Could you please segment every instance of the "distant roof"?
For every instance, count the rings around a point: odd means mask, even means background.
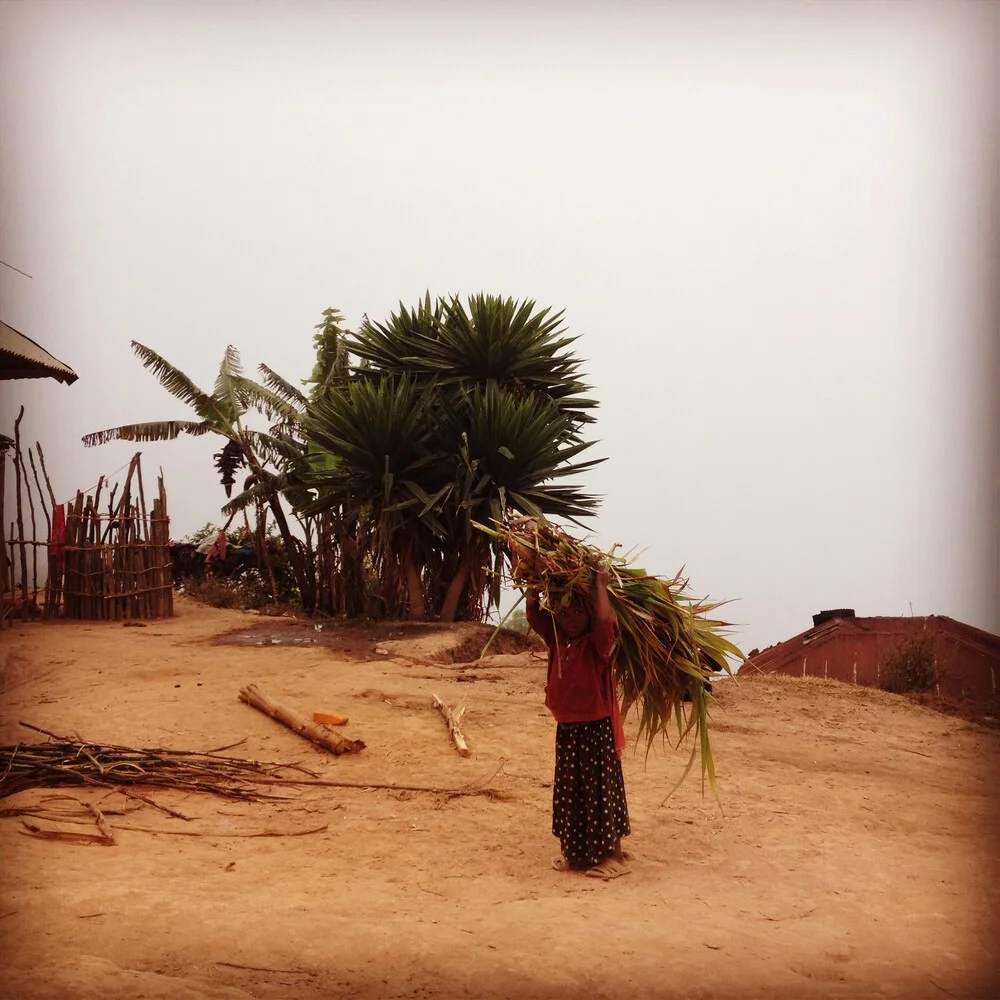
[[[44,378],[50,377],[68,385],[77,380],[78,376],[71,368],[50,354],[38,344],[6,324],[0,321],[0,379]]]
[[[813,649],[839,635],[863,636],[868,635],[905,635],[918,631],[942,631],[953,634],[958,641],[978,647],[990,655],[1000,655],[1000,637],[946,616],[877,616],[862,618],[854,617],[852,609],[837,609],[851,614],[828,619],[797,635],[759,651],[749,657],[749,663],[758,669],[769,670],[780,669],[779,665],[802,656],[802,648],[814,644]]]

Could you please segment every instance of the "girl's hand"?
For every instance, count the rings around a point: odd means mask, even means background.
[[[600,622],[614,619],[614,614],[611,607],[608,593],[609,563],[605,560],[595,574],[595,621]]]

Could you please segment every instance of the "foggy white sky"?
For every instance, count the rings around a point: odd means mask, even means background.
[[[310,372],[312,328],[327,305],[341,308],[351,326],[424,294],[488,291],[562,307],[600,404],[595,452],[609,457],[585,482],[605,498],[593,540],[645,550],[639,564],[667,575],[686,563],[694,591],[739,600],[728,609],[746,649],[779,641],[805,628],[820,608],[852,606],[861,614],[942,614],[1000,633],[1000,355],[997,334],[998,4],[987,3],[566,4],[376,2],[179,4],[0,2],[0,258],[34,277],[0,267],[0,316],[76,369],[80,381],[1,383],[0,426],[7,433],[22,402],[26,440],[41,438],[58,493],[65,498],[128,461],[128,442],[84,450],[80,435],[118,423],[187,416],[129,351],[131,337],[153,347],[209,390],[225,345],[237,345],[249,370],[263,361],[294,380]],[[217,440],[143,445],[145,475],[164,468],[175,538],[216,520],[225,497],[210,467]]]

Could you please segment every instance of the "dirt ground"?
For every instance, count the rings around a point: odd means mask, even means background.
[[[372,787],[294,787],[285,802],[250,803],[167,789],[149,793],[156,802],[193,817],[186,822],[146,804],[126,815],[112,814],[116,794],[102,801],[118,845],[90,846],[32,837],[12,808],[66,808],[103,798],[105,789],[31,789],[0,799],[0,946],[2,997],[20,1000],[241,1000],[248,998],[646,998],[963,998],[1000,996],[1000,812],[996,779],[1000,742],[997,732],[908,703],[902,698],[827,681],[757,676],[718,684],[712,730],[722,808],[693,776],[663,805],[664,795],[680,776],[687,754],[669,749],[627,751],[624,766],[632,824],[632,873],[609,883],[550,868],[559,848],[549,829],[554,727],[542,704],[544,662],[532,652],[489,654],[476,663],[470,627],[341,632],[198,605],[181,597],[175,618],[132,629],[117,623],[24,623],[0,632],[0,744],[44,742],[19,721],[99,743],[203,751],[244,740],[227,754],[251,759],[303,763],[322,778]],[[368,745],[360,754],[334,757],[238,700],[238,690],[251,681],[290,707],[348,715],[343,733]],[[431,696],[468,706],[462,724],[472,755],[459,757]],[[97,833],[89,818],[81,825],[32,819],[39,828]],[[385,785],[496,791],[491,795],[388,789]],[[243,635],[235,644],[214,641],[232,631]]]

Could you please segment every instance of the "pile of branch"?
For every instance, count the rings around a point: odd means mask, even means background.
[[[427,792],[451,797],[480,795],[500,800],[509,796],[490,785],[503,768],[503,761],[486,779],[459,787],[450,787],[371,780],[323,779],[314,772],[297,764],[266,763],[221,756],[221,752],[245,741],[205,752],[143,748],[139,749],[81,741],[57,735],[39,727],[21,721],[22,726],[51,737],[54,742],[0,746],[0,798],[28,789],[73,786],[90,786],[116,789],[181,818],[188,818],[137,793],[126,791],[126,786],[150,786],[192,792],[206,792],[228,798],[246,800],[285,799],[289,796],[267,794],[255,786],[324,787],[363,789],[384,789],[396,792]],[[0,810],[0,815],[14,815],[8,810]]]
[[[276,797],[260,790],[259,785],[283,783],[287,772],[298,772],[314,778],[316,774],[298,765],[263,763],[219,755],[237,744],[205,752],[148,748],[141,749],[77,741],[24,723],[20,724],[51,737],[53,742],[0,746],[0,798],[26,789],[71,786],[95,786],[116,788],[133,785],[212,793],[227,798],[254,800]]]

